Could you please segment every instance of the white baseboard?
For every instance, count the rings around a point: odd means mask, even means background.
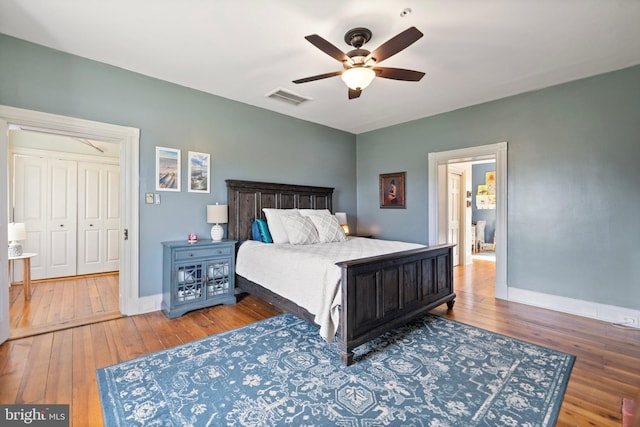
[[[144,297],[140,297],[135,300],[135,302],[129,311],[128,315],[134,315],[147,313],[161,310],[162,294],[153,295]]]
[[[639,329],[640,310],[636,310],[627,308],[581,300],[522,289],[510,287],[508,289],[508,300],[515,302],[561,312],[595,319],[617,324],[623,324],[625,317],[635,318],[635,325],[628,325]]]

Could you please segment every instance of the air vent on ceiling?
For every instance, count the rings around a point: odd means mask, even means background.
[[[266,97],[282,101],[296,106],[311,100],[313,98],[306,97],[281,88],[278,88],[273,91],[266,94]]]

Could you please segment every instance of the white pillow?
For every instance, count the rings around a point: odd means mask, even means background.
[[[296,209],[286,209],[262,208],[263,211],[266,217],[269,230],[272,237],[273,243],[289,243],[288,235],[281,220],[280,216],[284,214],[291,215],[299,215],[298,210]]]
[[[317,215],[332,215],[330,211],[327,209],[298,209],[298,211],[302,216]]]
[[[308,217],[310,218],[318,232],[319,240],[322,243],[347,241],[347,238],[343,229],[340,225],[338,220],[334,215],[314,214],[310,214]]]
[[[289,243],[295,245],[301,245],[317,243],[319,240],[318,233],[312,221],[309,217],[302,216],[298,214],[292,215],[280,215],[280,218],[289,238]]]

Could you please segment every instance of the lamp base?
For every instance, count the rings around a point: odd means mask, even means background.
[[[23,251],[22,252],[22,247],[20,243],[16,241],[13,241],[9,244],[8,249],[8,256],[11,257],[17,257],[22,255]]]
[[[212,226],[211,231],[211,237],[213,241],[221,241],[224,235],[224,229],[218,224],[216,224]]]

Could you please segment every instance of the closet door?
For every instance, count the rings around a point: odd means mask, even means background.
[[[47,226],[48,232],[47,277],[50,278],[76,275],[77,207],[77,165],[75,161],[52,159],[48,159],[48,211]]]
[[[48,246],[47,229],[47,159],[38,157],[31,157],[19,155],[13,155],[13,213],[12,217],[14,222],[20,222],[25,223],[28,238],[22,242],[23,252],[37,253],[39,255],[31,259],[31,278],[35,280],[47,277],[45,261]],[[13,281],[22,281],[22,263],[17,261],[14,265],[14,274]]]
[[[78,274],[88,274],[119,270],[119,171],[119,166],[88,162],[78,162],[78,263],[77,270]]]

